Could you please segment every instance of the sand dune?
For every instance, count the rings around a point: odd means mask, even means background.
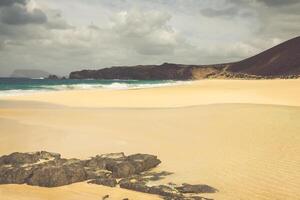
[[[273,81],[231,81],[227,82],[219,81],[210,81],[200,82],[190,85],[163,88],[123,91],[77,91],[48,93],[29,96],[14,97],[7,101],[0,101],[0,124],[1,128],[0,147],[0,154],[6,154],[15,151],[33,151],[42,149],[61,153],[67,157],[85,157],[96,154],[124,151],[126,154],[139,152],[157,154],[162,161],[162,165],[156,170],[167,170],[175,173],[161,182],[190,183],[205,183],[218,188],[221,192],[205,196],[226,200],[239,199],[298,199],[300,195],[299,187],[300,183],[300,107],[286,105],[298,105],[300,101],[300,81],[271,80]],[[115,199],[127,197],[131,199],[154,199],[158,197],[117,189],[79,183],[73,185],[52,189],[33,187],[22,185],[0,185],[0,195],[4,200],[59,199],[99,199],[105,193],[109,194]],[[27,102],[23,100],[33,100],[61,105],[58,106],[35,102]],[[83,99],[78,98],[85,94]]]

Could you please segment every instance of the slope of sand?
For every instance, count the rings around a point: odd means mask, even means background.
[[[34,151],[42,149],[61,153],[66,157],[75,157],[84,158],[97,154],[123,151],[128,154],[137,152],[157,154],[163,163],[155,170],[167,170],[175,173],[161,182],[190,183],[203,183],[216,187],[221,192],[205,196],[217,199],[231,200],[236,199],[298,199],[300,195],[300,106],[300,80],[272,80],[270,81],[208,81],[198,82],[188,85],[164,88],[118,91],[79,91],[55,92],[9,98],[0,102],[0,155],[18,151]],[[99,199],[106,194],[110,194],[113,199],[155,199],[159,197],[114,188],[114,189],[82,183],[52,189],[18,185],[0,185],[0,200],[71,199],[83,199],[90,200]]]
[[[2,97],[2,99],[46,102],[68,106],[83,107],[146,107],[150,108],[157,107],[179,107],[204,104],[233,103],[244,103],[290,105],[300,106],[300,97],[299,93],[300,79],[297,80],[253,80],[249,81],[241,80],[210,80],[196,81],[190,84],[185,84],[177,86],[143,89],[119,90],[85,90],[50,92],[40,93],[33,95],[26,95],[14,97]]]

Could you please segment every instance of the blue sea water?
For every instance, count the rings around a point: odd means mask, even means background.
[[[164,86],[181,84],[183,81],[159,81],[137,80],[73,80],[69,79],[61,80],[37,79],[17,78],[0,78],[0,96],[7,96],[14,95],[23,94],[41,91],[52,91],[63,90],[86,89],[94,89],[98,88],[118,90],[123,89],[136,89],[141,88],[160,87]]]

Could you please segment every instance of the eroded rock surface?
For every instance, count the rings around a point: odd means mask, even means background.
[[[176,187],[177,190],[182,193],[196,193],[194,194],[203,193],[213,193],[217,192],[217,189],[214,188],[210,186],[202,184],[195,185],[187,184],[182,184],[182,186],[178,187]]]
[[[155,155],[138,154],[127,156],[123,153],[117,153],[98,155],[87,160],[71,159],[63,159],[60,154],[52,153],[44,151],[39,152],[29,153],[14,153],[0,157],[0,184],[8,184],[12,183],[19,184],[28,183],[26,184],[47,187],[53,187],[71,184],[72,183],[93,179],[95,183],[104,185],[115,186],[112,177],[121,178],[129,177],[131,175],[145,171],[157,166],[161,162]]]
[[[218,192],[215,188],[207,185],[198,185],[184,184],[180,185],[172,184],[162,185],[153,183],[164,178],[172,173],[164,171],[161,172],[149,171],[161,163],[157,156],[146,154],[135,154],[127,156],[123,153],[114,153],[98,155],[86,160],[72,159],[62,159],[60,154],[41,151],[32,153],[14,153],[0,157],[0,184],[26,184],[44,187],[56,187],[89,180],[89,183],[113,187],[118,186],[122,188],[152,194],[159,195],[168,200],[199,200],[206,199],[197,194]]]

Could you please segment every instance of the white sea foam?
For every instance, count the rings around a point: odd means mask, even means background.
[[[30,89],[24,90],[20,89],[8,90],[0,90],[0,97],[26,95],[35,93],[40,92],[61,91],[66,90],[89,90],[96,89],[117,90],[138,89],[147,88],[151,88],[162,87],[180,85],[185,84],[189,84],[192,82],[188,81],[169,81],[165,82],[149,83],[141,83],[137,82],[130,82],[132,83],[124,82],[114,82],[110,84],[100,84],[94,83],[90,84],[86,83],[78,84],[72,84],[50,85],[41,85],[37,88]]]

